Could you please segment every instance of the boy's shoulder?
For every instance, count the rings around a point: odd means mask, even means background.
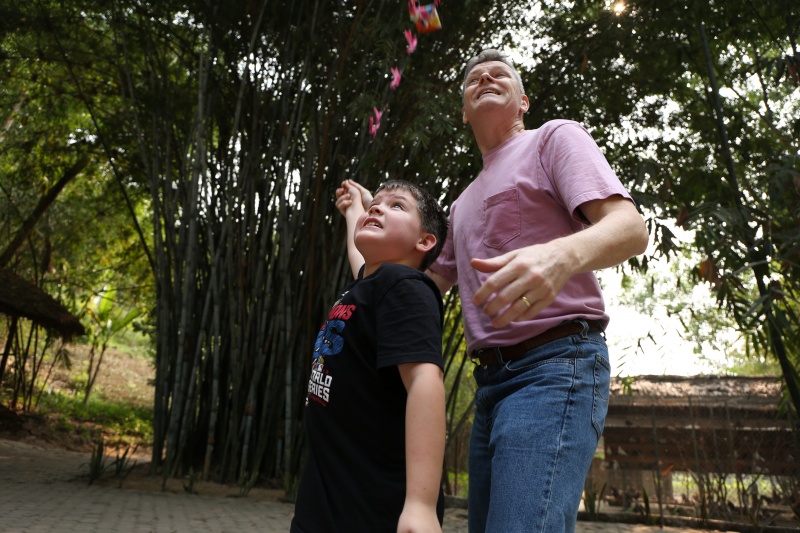
[[[384,263],[370,276],[365,280],[371,280],[376,284],[380,286],[385,287],[387,291],[395,288],[398,282],[405,280],[421,281],[420,291],[423,285],[431,289],[440,301],[441,299],[441,294],[435,283],[426,273],[412,267],[405,265],[393,263]]]

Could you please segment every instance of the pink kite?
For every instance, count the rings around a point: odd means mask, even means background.
[[[441,0],[436,0],[431,4],[421,6],[418,0],[408,0],[408,6],[410,18],[414,22],[419,33],[428,33],[442,28],[441,23],[436,6],[440,5]],[[373,107],[374,114],[369,117],[369,132],[371,136],[375,137],[380,127],[380,122],[383,111],[379,111],[377,107]],[[406,54],[410,55],[416,50],[418,42],[417,36],[410,30],[405,30],[404,35],[407,43]],[[399,67],[391,67],[392,80],[390,83],[390,89],[395,90],[399,87],[402,77],[402,73]]]
[[[415,51],[417,46],[417,37],[413,34],[411,30],[405,30],[404,35],[408,44],[406,50],[408,56]]]
[[[397,88],[400,84],[401,80],[401,73],[397,67],[393,67],[389,70],[391,70],[392,78],[393,78],[390,84],[390,88],[393,90]]]
[[[375,106],[374,108],[373,106],[374,116],[370,116],[369,123],[370,123],[370,127],[369,131],[371,136],[376,136],[377,132],[380,127],[380,122],[383,112],[378,110]]]

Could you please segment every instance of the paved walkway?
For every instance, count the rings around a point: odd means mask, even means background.
[[[0,533],[78,532],[92,533],[284,533],[288,531],[293,511],[293,505],[278,501],[261,501],[245,498],[230,498],[163,492],[152,492],[88,485],[85,478],[89,454],[40,447],[21,442],[0,439]],[[578,522],[577,533],[678,533],[682,531],[699,532],[666,527],[662,529],[637,525]],[[447,508],[443,533],[466,533],[466,511]]]

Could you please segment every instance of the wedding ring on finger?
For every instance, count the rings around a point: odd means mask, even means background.
[[[524,296],[524,295],[520,297],[520,299],[527,307],[529,309],[533,306],[532,302],[529,300]]]

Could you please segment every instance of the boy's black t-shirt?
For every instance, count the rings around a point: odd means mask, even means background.
[[[396,366],[403,363],[429,362],[443,367],[441,342],[443,315],[441,295],[434,282],[422,272],[402,265],[384,264],[369,277],[355,280],[345,288],[319,332],[315,345],[305,415],[309,457],[299,487],[291,529],[293,533],[343,532],[394,533],[405,500],[405,411],[407,394]],[[443,516],[443,497],[440,491],[438,510],[440,522]]]

